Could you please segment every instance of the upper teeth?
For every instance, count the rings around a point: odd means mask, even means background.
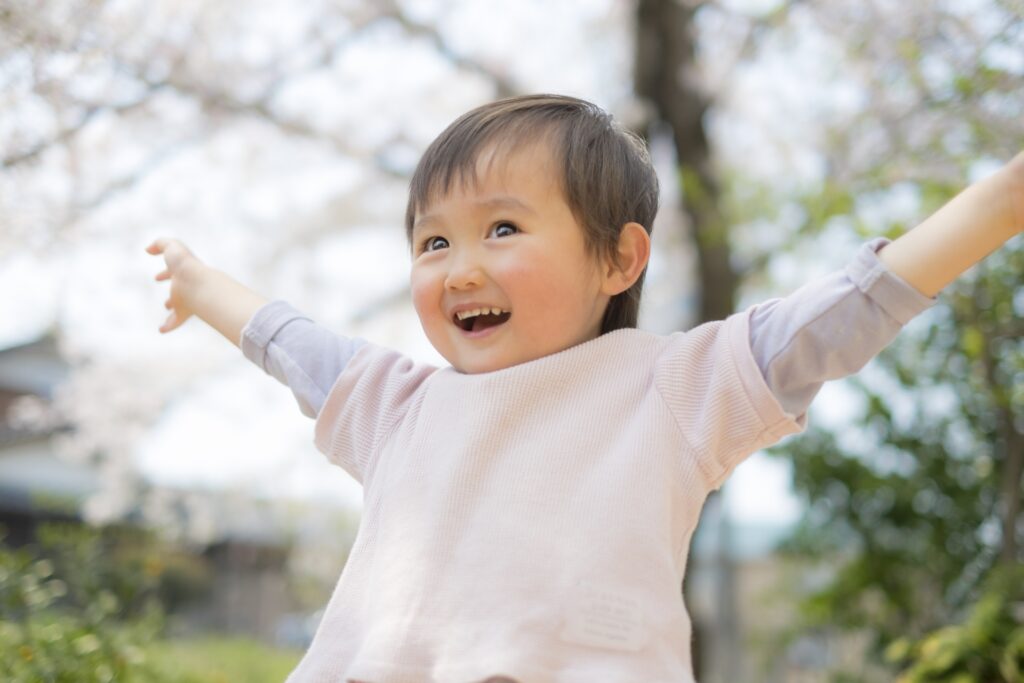
[[[489,308],[485,307],[476,309],[463,311],[456,313],[456,317],[460,320],[463,320],[467,318],[488,314],[499,315],[507,311],[497,308]]]

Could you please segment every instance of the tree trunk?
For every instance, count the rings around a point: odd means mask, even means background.
[[[670,126],[679,165],[679,179],[684,212],[688,219],[698,256],[700,287],[700,307],[698,323],[723,319],[733,312],[737,279],[730,262],[730,247],[728,230],[719,205],[720,188],[712,165],[709,145],[703,119],[709,103],[700,86],[695,61],[694,9],[674,0],[640,0],[638,4],[635,75],[636,94],[651,104],[658,118]]]
[[[731,267],[728,231],[719,203],[720,189],[713,167],[703,118],[709,104],[698,79],[695,58],[694,6],[678,0],[639,0],[637,10],[635,70],[635,93],[650,106],[654,119],[670,126],[677,158],[680,194],[697,255],[700,303],[697,323],[723,319],[734,312],[737,277]],[[713,633],[706,632],[698,621],[694,621],[693,663],[695,676],[703,682],[713,667],[717,680],[736,680],[736,660],[728,651],[736,645],[738,634],[734,567],[726,543],[730,535],[720,493],[709,496],[700,524],[715,530],[718,550],[714,557],[716,580],[716,614]],[[648,120],[645,137],[650,140],[655,121]]]

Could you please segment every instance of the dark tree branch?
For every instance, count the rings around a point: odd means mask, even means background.
[[[89,104],[76,124],[23,152],[13,154],[0,160],[0,170],[28,163],[36,159],[51,147],[69,144],[99,113],[110,112],[121,115],[146,105],[153,94],[161,90],[169,89],[198,102],[203,110],[211,114],[228,114],[232,116],[252,116],[269,122],[286,134],[330,144],[337,153],[350,158],[359,159],[385,176],[404,181],[407,177],[407,171],[390,164],[379,154],[357,150],[341,137],[329,134],[300,119],[283,117],[272,104],[282,87],[297,76],[328,66],[340,50],[367,28],[383,20],[395,21],[411,34],[427,37],[439,52],[463,69],[483,75],[494,82],[499,96],[508,96],[517,92],[511,82],[476,61],[454,52],[435,28],[412,20],[393,2],[375,4],[374,10],[356,18],[354,25],[343,40],[330,41],[319,24],[314,30],[315,42],[320,45],[317,55],[299,70],[281,71],[272,77],[258,98],[242,100],[224,91],[214,90],[180,75],[180,67],[185,55],[181,54],[168,77],[153,80],[142,66],[120,61],[115,66],[121,73],[146,86],[145,95],[130,103],[121,105]],[[182,150],[182,143],[178,143],[171,149],[161,149],[140,165],[137,170],[120,178],[85,202],[73,207],[65,224],[74,222],[86,211],[94,209],[113,197],[135,186],[177,150]],[[188,145],[202,138],[201,134],[184,143]]]
[[[379,3],[384,7],[384,12],[400,24],[411,35],[425,37],[430,41],[438,52],[446,57],[456,65],[465,70],[482,75],[494,83],[498,97],[503,98],[517,95],[522,91],[513,82],[489,68],[480,62],[455,52],[439,32],[436,27],[414,21],[400,9],[394,0]]]
[[[99,114],[105,112],[113,112],[119,114],[130,112],[146,104],[153,93],[161,88],[163,84],[151,84],[145,94],[133,102],[119,105],[93,104],[85,105],[85,112],[75,124],[61,131],[54,137],[39,143],[24,152],[16,153],[0,159],[0,171],[30,162],[37,158],[48,149],[56,145],[67,143],[81,131]]]

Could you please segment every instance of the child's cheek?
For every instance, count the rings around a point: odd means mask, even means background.
[[[502,291],[505,298],[512,307],[514,315],[517,308],[523,313],[531,311],[531,317],[536,316],[538,311],[542,311],[550,302],[546,300],[552,293],[545,285],[543,269],[537,269],[536,264],[521,260],[507,264],[502,270],[500,274],[495,273],[496,283]],[[524,321],[521,315],[520,322]]]
[[[520,314],[518,328],[529,335],[540,334],[552,328],[552,320],[563,314],[560,310],[565,301],[564,284],[553,264],[543,254],[534,254],[527,258],[522,258],[503,264],[499,285],[513,308],[513,316],[518,308]]]
[[[440,289],[425,275],[414,271],[410,279],[410,286],[414,307],[423,327],[426,329],[432,316],[440,316]]]
[[[521,293],[550,292],[551,287],[555,284],[552,280],[553,269],[557,264],[549,263],[549,257],[545,254],[536,250],[532,250],[517,254],[512,258],[505,260],[500,264],[501,280]]]

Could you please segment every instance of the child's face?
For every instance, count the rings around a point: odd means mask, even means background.
[[[584,235],[562,195],[558,176],[545,145],[537,144],[521,148],[487,168],[492,153],[484,151],[477,163],[477,183],[454,184],[450,194],[434,201],[416,216],[413,232],[412,295],[418,316],[430,342],[457,371],[470,374],[493,371],[546,356],[598,337],[604,311],[610,298],[602,268],[585,250]],[[501,317],[485,316],[459,325],[456,312],[484,307],[502,309]],[[504,321],[487,327],[486,322]]]

